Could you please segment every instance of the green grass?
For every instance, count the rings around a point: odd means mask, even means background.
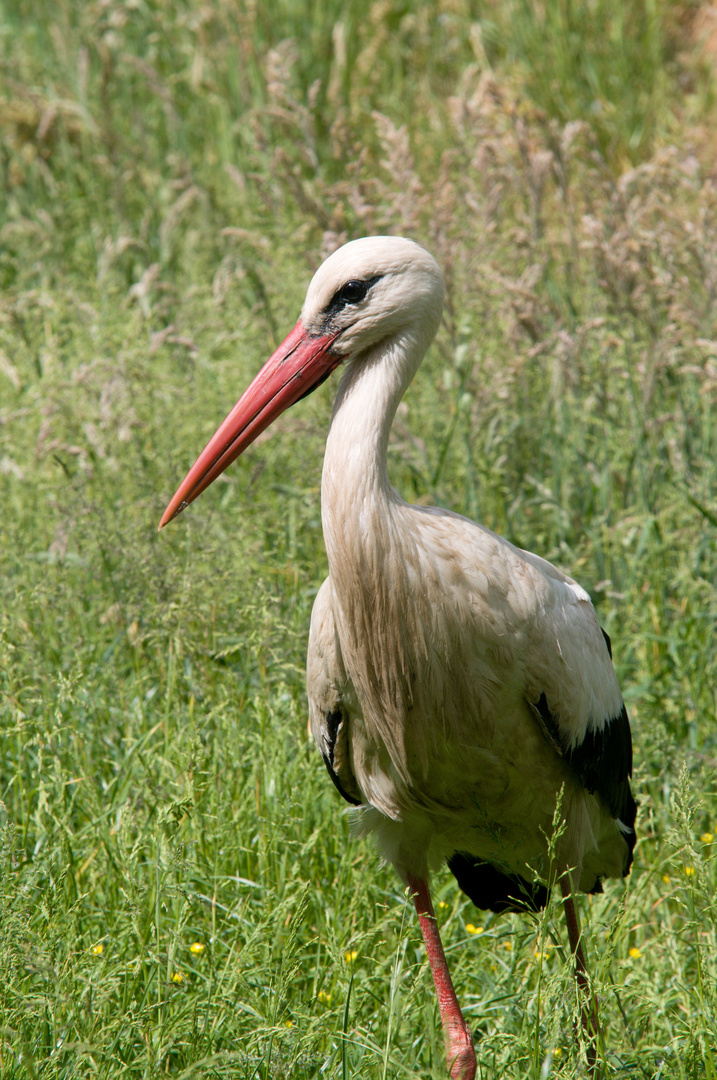
[[[689,34],[690,5],[614,4],[335,3],[215,3],[58,3],[0,3],[0,727],[0,1076],[18,1078],[444,1078],[441,1031],[419,930],[396,880],[351,827],[307,734],[303,668],[311,602],[326,572],[317,490],[332,388],[297,405],[174,525],[159,537],[155,524],[188,465],[270,350],[294,323],[310,274],[335,241],[382,230],[411,234],[434,251],[447,272],[449,299],[441,332],[399,414],[391,444],[391,477],[403,495],[465,512],[563,566],[591,590],[608,633],[635,730],[640,839],[632,875],[581,906],[605,1028],[604,1075],[675,1080],[716,1077],[717,878],[716,707],[717,194],[705,132],[714,122],[711,80]],[[566,1078],[585,1073],[559,909],[537,919],[485,916],[460,897],[446,871],[433,884],[459,998],[477,1035],[480,1077]]]

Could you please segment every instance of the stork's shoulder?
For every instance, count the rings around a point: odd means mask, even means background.
[[[332,594],[331,579],[327,577],[320,587],[315,598],[312,610],[309,637],[309,646],[307,662],[307,672],[311,683],[322,678],[332,681],[341,675],[336,665],[340,666],[340,652],[337,641],[331,600]]]
[[[517,618],[529,619],[553,605],[571,608],[577,620],[587,616],[587,623],[593,623],[588,613],[593,611],[589,594],[580,584],[546,560],[529,551],[521,549],[490,529],[461,515],[443,509],[428,507],[410,507],[415,513],[414,521],[423,536],[423,540],[441,566],[441,573],[448,586],[453,579],[463,589],[467,586],[474,599],[478,597],[503,610],[512,612]]]
[[[320,743],[319,731],[326,715],[337,710],[347,678],[333,614],[331,578],[327,578],[318,591],[312,610],[307,657],[307,686],[312,732]]]
[[[434,557],[440,562],[445,592],[463,606],[457,617],[472,619],[475,633],[511,641],[516,665],[520,666],[527,699],[536,702],[545,693],[553,715],[557,717],[565,746],[573,747],[583,740],[590,727],[600,726],[622,713],[623,702],[606,640],[587,590],[545,559],[517,547],[487,528],[448,511],[416,508],[420,516],[416,520]]]

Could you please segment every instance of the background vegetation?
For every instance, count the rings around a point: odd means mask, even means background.
[[[632,877],[581,906],[606,1029],[604,1075],[684,1079],[716,1076],[716,735],[717,175],[714,170],[713,10],[688,0],[543,0],[351,0],[194,0],[0,1],[0,725],[0,1076],[11,1077],[444,1078],[440,1030],[420,935],[395,878],[349,830],[349,821],[307,737],[303,669],[310,606],[326,570],[319,520],[320,462],[333,389],[326,388],[292,410],[177,523],[159,537],[156,522],[187,466],[273,346],[293,324],[312,270],[343,239],[380,231],[408,234],[428,245],[444,266],[450,294],[441,332],[396,421],[391,446],[392,481],[407,498],[439,503],[470,515],[562,565],[590,589],[608,631],[634,726],[640,835]],[[433,884],[459,995],[477,1035],[481,1077],[572,1077],[585,1071],[558,908],[538,920],[476,913],[445,872]]]

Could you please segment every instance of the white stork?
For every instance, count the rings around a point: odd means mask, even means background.
[[[393,865],[413,896],[436,988],[452,1080],[473,1080],[477,1067],[472,1038],[455,995],[429,893],[429,868],[446,859],[460,886],[477,906],[498,911],[540,908],[553,884],[560,882],[578,981],[583,991],[588,986],[572,894],[600,891],[602,878],[625,876],[631,864],[636,806],[630,791],[631,738],[628,718],[611,661],[610,647],[585,589],[547,562],[454,512],[406,504],[388,482],[387,445],[394,413],[436,332],[444,300],[444,282],[436,261],[415,242],[393,236],[353,240],[326,259],[311,281],[299,322],[263,367],[196,461],[166,509],[160,528],[180,513],[283,411],[320,384],[338,365],[343,368],[326,445],[321,494],[323,528],[330,573],[315,599],[309,637],[307,679],[311,728],[333,783],[346,800],[360,808],[363,830],[375,833],[382,856]],[[564,824],[551,861],[548,849],[557,804]],[[598,1019],[593,1004],[583,1006],[583,1021],[594,1044]]]

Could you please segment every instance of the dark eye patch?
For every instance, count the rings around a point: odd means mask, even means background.
[[[323,313],[323,324],[325,328],[329,327],[333,318],[345,308],[359,303],[364,300],[372,286],[380,279],[382,275],[378,275],[364,280],[356,279],[351,279],[343,284],[335,293]]]

